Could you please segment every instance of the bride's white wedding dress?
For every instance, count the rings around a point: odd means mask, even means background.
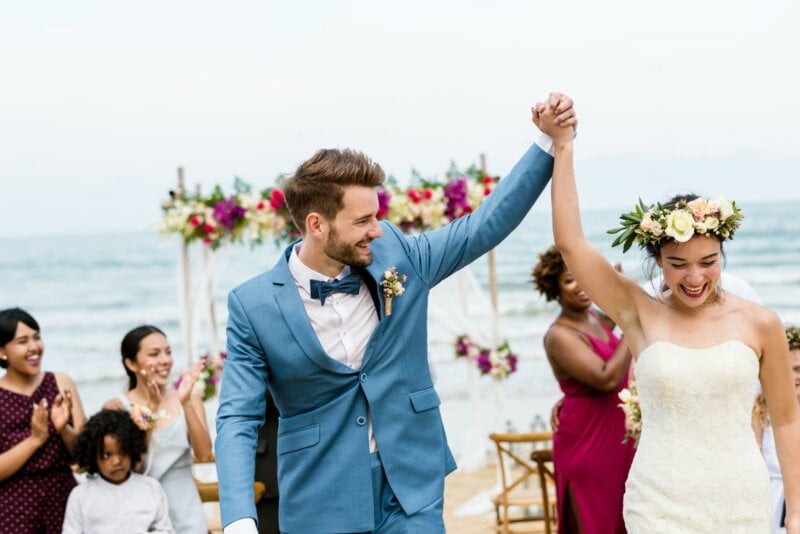
[[[709,348],[692,349],[665,342],[654,343],[641,352],[635,366],[643,429],[626,485],[624,500],[624,519],[629,534],[769,533],[770,527],[769,479],[766,467],[755,440],[750,421],[759,370],[759,361],[753,350],[740,341],[730,340]]]

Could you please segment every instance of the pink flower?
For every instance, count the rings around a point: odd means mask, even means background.
[[[705,198],[700,197],[687,203],[687,207],[692,213],[696,221],[702,221],[707,215],[711,214],[711,207]]]

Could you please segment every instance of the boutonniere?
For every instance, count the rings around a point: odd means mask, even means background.
[[[391,267],[383,272],[383,279],[380,284],[384,297],[384,311],[386,316],[390,316],[392,309],[392,299],[395,297],[401,296],[405,290],[403,284],[407,279],[406,275],[400,274],[397,271],[395,267]]]

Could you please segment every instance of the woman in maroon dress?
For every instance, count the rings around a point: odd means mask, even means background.
[[[564,396],[558,412],[558,426],[553,438],[553,457],[556,483],[560,534],[613,534],[625,533],[622,511],[622,500],[625,482],[634,452],[632,444],[622,444],[625,434],[624,414],[619,407],[618,391],[627,385],[631,356],[624,343],[614,335],[607,319],[592,308],[592,302],[580,288],[565,265],[558,250],[552,246],[541,255],[533,271],[533,279],[537,289],[549,300],[557,300],[562,310],[545,335],[544,342],[546,355]]]
[[[0,366],[7,371],[0,381],[0,532],[19,534],[60,534],[68,495],[76,483],[70,467],[70,455],[85,418],[74,382],[66,374],[41,371],[41,364],[44,348],[38,324],[32,316],[18,308],[0,310]]]

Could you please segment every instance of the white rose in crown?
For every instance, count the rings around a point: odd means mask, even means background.
[[[719,226],[719,221],[716,217],[710,216],[704,220],[704,223],[707,229],[712,231],[717,229]]]
[[[666,224],[665,233],[676,241],[682,243],[689,241],[694,233],[694,218],[693,214],[685,210],[676,210],[669,213],[666,219]]]
[[[708,203],[719,211],[719,217],[720,221],[724,221],[734,214],[733,204],[723,197],[718,197]]]

